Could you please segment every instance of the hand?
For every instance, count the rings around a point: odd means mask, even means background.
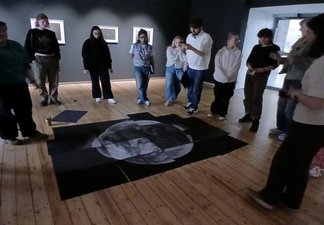
[[[186,72],[188,68],[188,65],[186,63],[183,68],[183,71]]]
[[[262,73],[266,71],[264,68],[257,68],[253,71],[255,71],[255,73]]]
[[[257,72],[253,69],[248,69],[247,73],[250,75],[255,75],[255,72]]]
[[[37,80],[29,80],[29,84],[33,85],[34,87],[35,85],[35,89],[39,89],[40,87],[39,83],[38,85],[36,81]]]
[[[110,73],[113,73],[113,69],[112,68],[108,70]]]
[[[271,70],[273,68],[270,66],[267,67],[259,68],[254,69],[255,72],[258,73],[264,73]]]
[[[278,53],[274,52],[270,52],[269,56],[271,59],[279,61],[280,59],[280,55]]]
[[[32,84],[35,86],[35,89],[40,89],[40,85],[36,82]]]
[[[183,43],[182,45],[181,43],[181,47],[185,50],[191,50],[192,48],[193,47],[189,44],[187,44]]]
[[[89,70],[83,70],[84,75],[85,74],[89,74]]]
[[[292,99],[296,100],[294,101],[298,101],[299,96],[303,93],[302,92],[301,89],[292,89],[294,90],[290,90],[288,93],[288,96]]]

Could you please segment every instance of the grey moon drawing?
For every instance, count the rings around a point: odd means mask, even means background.
[[[126,121],[115,124],[109,127],[92,142],[92,147],[94,147],[104,156],[118,160],[122,160],[136,164],[149,164],[153,165],[170,163],[175,161],[175,159],[183,156],[189,153],[193,147],[193,140],[191,136],[185,133],[183,128],[175,125],[166,124],[151,120],[141,120],[135,121],[129,120],[131,121]]]

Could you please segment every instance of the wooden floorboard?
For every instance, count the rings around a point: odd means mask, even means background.
[[[48,154],[46,142],[31,143],[23,146],[12,146],[0,141],[0,225],[102,225],[253,225],[324,225],[324,177],[310,179],[301,208],[297,213],[278,207],[271,211],[264,210],[255,204],[247,195],[246,187],[262,188],[265,183],[271,160],[279,145],[279,141],[267,137],[268,130],[275,127],[277,92],[270,90],[265,90],[264,101],[264,108],[259,130],[256,134],[249,132],[249,124],[239,124],[238,120],[244,113],[243,102],[243,90],[236,90],[230,105],[227,120],[221,121],[206,116],[213,97],[212,85],[205,84],[199,110],[196,116],[208,123],[229,132],[230,136],[250,143],[240,149],[224,155],[210,158],[180,167],[163,173],[62,201],[59,194],[51,158]],[[113,81],[112,86],[115,97],[118,102],[115,106],[103,101],[98,104],[91,98],[91,83],[61,84],[59,88],[59,96],[64,105],[56,106],[39,107],[39,94],[32,86],[30,90],[34,105],[33,116],[39,130],[50,135],[50,139],[54,139],[52,127],[70,126],[104,121],[126,119],[128,114],[148,112],[156,116],[168,115],[173,113],[185,119],[186,113],[183,107],[186,103],[186,91],[182,90],[176,102],[170,107],[164,107],[164,78],[155,78],[150,81],[148,95],[152,103],[150,107],[136,104],[136,86],[134,81]],[[45,119],[56,115],[66,109],[83,110],[88,112],[76,123],[55,123],[51,127],[46,125]]]

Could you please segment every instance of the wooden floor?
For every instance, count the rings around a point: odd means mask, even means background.
[[[210,225],[214,224],[225,225],[253,224],[260,225],[289,225],[324,225],[324,177],[310,179],[301,209],[296,213],[283,208],[277,208],[273,211],[267,211],[257,206],[246,194],[246,187],[261,188],[265,183],[271,159],[280,142],[267,137],[268,129],[275,127],[275,117],[277,93],[269,90],[265,91],[263,115],[258,133],[250,133],[248,124],[238,124],[238,120],[244,113],[242,101],[244,92],[238,89],[231,101],[229,112],[226,122],[206,117],[213,96],[211,86],[205,85],[199,110],[196,116],[205,121],[229,132],[231,136],[246,141],[249,145],[226,155],[211,158],[143,179],[77,197],[61,202],[50,156],[48,155],[46,142],[29,144],[24,146],[12,146],[0,142],[0,188],[1,208],[0,219],[1,225],[23,224],[30,225],[72,225],[104,224],[115,225]],[[91,87],[90,83],[74,84],[61,84],[60,89],[60,99],[64,104],[60,106],[39,107],[39,96],[32,87],[31,92],[34,104],[34,118],[40,131],[45,132],[54,138],[52,128],[46,125],[45,118],[56,115],[65,109],[84,110],[89,112],[76,123],[81,124],[127,118],[127,114],[147,111],[156,116],[175,113],[182,117],[187,117],[183,107],[186,103],[185,90],[181,91],[179,98],[175,104],[169,107],[164,107],[164,79],[151,79],[148,92],[152,103],[150,107],[136,104],[136,89],[134,81],[120,81],[112,82],[113,90],[118,104],[110,105],[105,102],[98,104],[91,98]],[[72,123],[53,126],[71,126],[76,125]]]

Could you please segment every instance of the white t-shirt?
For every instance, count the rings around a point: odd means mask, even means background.
[[[190,68],[197,70],[206,70],[208,69],[211,55],[211,50],[213,42],[213,41],[210,35],[202,30],[201,31],[195,38],[191,33],[187,36],[186,40],[186,44],[187,43],[191,45],[195,48],[205,53],[203,54],[206,54],[202,57],[193,52],[194,51],[188,50],[186,51],[187,55],[188,64]]]
[[[242,55],[241,50],[236,47],[229,49],[225,46],[224,47],[220,49],[217,53],[215,57],[215,70],[213,76],[216,81],[223,83],[228,83],[233,82],[237,80],[238,72],[240,67]]]
[[[319,58],[314,60],[313,62],[306,72],[302,80],[302,89],[303,93],[307,94],[307,95],[315,97],[324,98],[324,55]],[[324,106],[319,109],[312,109],[300,103],[298,103],[296,107],[295,112],[293,117],[294,121],[306,124],[315,125],[324,125]]]

